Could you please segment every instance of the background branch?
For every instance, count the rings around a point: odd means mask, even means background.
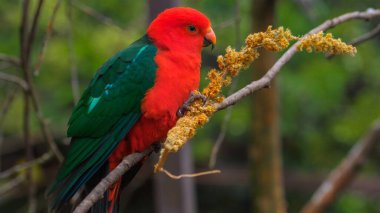
[[[332,171],[327,179],[323,182],[319,188],[313,195],[311,199],[304,207],[301,211],[302,213],[306,213],[323,212],[326,207],[334,201],[338,193],[344,189],[351,181],[359,171],[363,164],[370,151],[374,149],[375,145],[380,141],[380,121],[376,121],[373,125],[369,131],[350,151],[347,156],[340,164],[337,168]]]
[[[13,83],[19,86],[24,90],[28,90],[28,86],[27,82],[20,78],[20,77],[13,75],[1,72],[0,73],[0,80],[3,80],[8,82]]]
[[[61,162],[63,161],[63,156],[59,150],[54,140],[51,132],[49,131],[48,126],[40,109],[40,104],[38,100],[36,91],[32,80],[32,76],[29,70],[30,61],[30,55],[29,53],[31,49],[32,43],[31,43],[34,39],[34,35],[28,35],[28,19],[29,1],[25,0],[23,3],[22,12],[22,17],[20,27],[20,40],[21,44],[20,53],[20,60],[21,66],[24,76],[25,81],[28,86],[28,90],[25,91],[26,94],[25,103],[29,105],[29,97],[34,109],[43,135],[57,159]],[[52,17],[49,23],[49,29],[52,28],[52,24],[54,21],[55,15],[59,7],[59,2],[62,0],[58,0],[58,1],[54,9]],[[35,15],[33,20],[37,22],[40,14],[40,9],[37,8]],[[30,32],[34,34],[36,31],[37,24],[33,22],[32,28]]]
[[[374,29],[367,33],[355,39],[351,42],[349,43],[352,44],[354,46],[356,46],[366,41],[375,37],[375,36],[380,34],[380,24],[378,24]]]
[[[0,53],[0,61],[6,62],[15,66],[20,66],[20,61],[18,57],[17,59],[17,57],[4,54]]]
[[[357,46],[364,42],[373,38],[378,35],[380,35],[380,25],[379,23],[376,27],[367,33],[353,40],[348,44],[350,44],[354,46]],[[327,57],[325,58],[330,59],[334,57],[334,54],[329,54],[325,56]]]
[[[31,48],[33,41],[33,37],[32,33],[34,33],[36,25],[33,22],[33,27],[30,34],[28,36],[28,15],[30,7],[29,6],[29,0],[24,0],[22,10],[22,20],[20,26],[20,41],[21,39],[20,57],[21,67],[24,74],[24,78],[28,84],[29,89],[31,89],[31,77],[29,71],[30,48]],[[23,121],[23,138],[25,145],[25,153],[27,161],[33,161],[33,154],[30,125],[30,103],[29,94],[30,90],[24,90],[24,98]],[[28,182],[29,186],[28,199],[28,212],[34,212],[36,208],[35,195],[35,184],[32,177],[32,169],[27,169],[25,178]],[[41,4],[39,4],[36,13],[34,17],[34,21],[38,20],[39,13]]]
[[[0,196],[2,196],[6,193],[13,189],[14,189],[18,186],[25,181],[25,176],[21,175],[19,176],[18,176],[0,187]]]
[[[50,151],[35,159],[31,161],[19,164],[7,170],[0,173],[0,179],[3,179],[8,178],[13,175],[22,171],[23,170],[30,168],[38,164],[42,164],[46,162],[51,159],[54,156],[52,152]]]
[[[53,28],[56,16],[59,9],[61,5],[62,0],[57,0],[55,5],[47,27],[44,40],[39,54],[37,64],[36,62],[35,68],[33,72],[34,75],[39,75],[41,66],[43,62],[48,44],[53,32]]]
[[[89,6],[82,3],[83,2],[75,1],[70,1],[69,3],[76,8],[85,14],[92,17],[96,19],[100,22],[106,25],[114,27],[119,30],[122,31],[124,31],[122,27],[115,23],[114,20],[99,12]]]
[[[79,85],[77,64],[76,60],[74,44],[73,33],[73,29],[72,4],[72,0],[68,0],[68,5],[66,10],[66,14],[68,22],[68,36],[69,54],[70,72],[72,93],[73,95],[74,103],[78,102],[80,98],[80,90]]]

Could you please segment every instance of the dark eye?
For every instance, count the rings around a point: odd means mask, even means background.
[[[187,28],[189,32],[196,32],[197,30],[197,28],[195,26],[191,25],[190,24]]]

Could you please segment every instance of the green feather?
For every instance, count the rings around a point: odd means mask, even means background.
[[[141,115],[141,102],[147,91],[153,86],[156,74],[157,66],[154,59],[157,49],[146,35],[108,60],[97,72],[74,109],[70,119],[67,135],[72,137],[70,148],[64,163],[59,171],[56,179],[48,192],[55,197],[53,208],[57,208],[68,199],[104,164],[117,145],[133,126]]]

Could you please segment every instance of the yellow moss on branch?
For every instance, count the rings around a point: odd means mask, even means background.
[[[301,39],[301,44],[297,46],[297,50],[301,52],[304,48],[309,53],[313,51],[317,52],[321,52],[329,54],[346,54],[353,55],[357,52],[356,48],[341,41],[341,39],[334,39],[331,33],[327,33],[326,35],[322,32],[318,32],[320,33],[309,35]]]
[[[242,69],[248,68],[250,64],[260,56],[258,49],[262,48],[271,51],[277,52],[281,51],[289,46],[290,42],[298,40],[302,41],[297,47],[298,52],[304,49],[308,52],[314,51],[332,54],[346,54],[355,55],[356,49],[352,46],[346,44],[339,39],[334,39],[331,34],[324,35],[322,32],[300,38],[292,35],[290,30],[280,27],[274,30],[270,25],[265,32],[261,32],[250,34],[246,39],[244,45],[239,52],[230,47],[226,47],[226,53],[222,56],[217,56],[218,69],[211,69],[208,74],[209,84],[200,92],[208,98],[205,104],[200,99],[193,102],[185,115],[178,120],[175,126],[168,133],[167,138],[164,143],[159,160],[155,167],[155,172],[162,171],[167,155],[171,152],[176,152],[190,139],[195,135],[197,129],[201,127],[208,122],[210,116],[216,111],[215,104],[223,101],[224,97],[221,92],[223,87],[228,86],[231,82],[233,77],[237,76]]]

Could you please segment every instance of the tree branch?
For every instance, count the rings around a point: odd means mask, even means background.
[[[147,156],[155,149],[151,146],[142,153],[134,153],[127,156],[123,159],[121,163],[104,178],[99,182],[96,186],[75,209],[73,213],[85,213],[92,207],[95,202],[103,197],[104,192],[118,180],[122,177],[123,174],[127,172],[130,168],[142,160]]]
[[[24,77],[28,85],[29,89],[31,89],[31,79],[29,71],[30,57],[30,50],[32,46],[34,34],[36,30],[36,21],[38,20],[39,14],[42,4],[38,5],[34,18],[33,25],[30,33],[28,35],[28,16],[30,7],[29,6],[29,0],[24,0],[21,12],[22,16],[20,27],[20,39],[21,43],[20,48],[20,56],[21,68],[24,74]],[[27,161],[32,161],[34,157],[32,144],[30,124],[30,116],[31,102],[29,96],[31,90],[24,90],[24,98],[23,121],[23,138],[25,145],[25,153]],[[32,213],[35,212],[36,207],[35,196],[35,184],[32,177],[32,170],[27,168],[26,173],[26,179],[29,185],[28,198],[28,212]]]
[[[380,35],[380,25],[379,23],[376,27],[367,33],[353,40],[348,44],[350,44],[354,46],[357,46],[364,42],[373,38],[378,35]],[[325,58],[330,59],[334,57],[334,54],[329,54],[325,56],[327,57]]]
[[[124,31],[122,27],[115,23],[113,19],[105,15],[86,5],[81,2],[77,1],[71,1],[68,3],[75,7],[82,12],[87,15],[92,17],[96,19],[102,23],[106,25],[114,27],[119,30],[122,31]]]
[[[29,0],[24,0],[22,10],[22,17],[20,27],[20,60],[21,66],[27,86],[28,86],[28,90],[24,90],[27,96],[30,97],[30,102],[34,109],[37,116],[37,119],[40,125],[41,129],[43,135],[45,140],[49,144],[50,148],[61,163],[63,160],[63,156],[59,150],[55,142],[51,133],[48,128],[45,120],[40,109],[39,102],[37,98],[37,94],[33,84],[32,77],[29,69],[30,61],[30,52],[32,43],[34,39],[34,35],[36,31],[37,26],[38,18],[40,14],[41,7],[43,2],[41,0],[36,10],[33,21],[31,30],[28,36],[28,22],[29,4]],[[27,104],[29,99],[29,98],[25,98]],[[50,20],[49,25],[51,25],[52,20]],[[56,14],[56,7],[54,11]]]
[[[44,3],[44,0],[39,0],[38,3],[36,10],[34,14],[33,20],[32,24],[31,29],[28,36],[27,41],[25,48],[25,50],[27,54],[26,58],[30,59],[29,58],[30,54],[32,46],[33,46],[34,40],[36,33],[37,29],[37,25],[39,20],[40,15],[43,3]]]
[[[60,7],[62,0],[57,0],[55,5],[47,27],[45,37],[43,42],[42,47],[39,54],[37,63],[36,64],[33,73],[35,75],[39,75],[40,69],[45,56],[45,53],[48,45],[48,41],[49,41],[53,32],[53,27],[56,16],[57,13]]]
[[[75,103],[79,102],[80,96],[80,92],[78,75],[77,64],[76,60],[74,44],[73,33],[73,27],[72,23],[73,23],[71,0],[69,0],[68,3],[69,4],[67,7],[66,11],[66,15],[68,23],[68,35],[67,40],[68,38],[69,56],[70,69],[71,79],[71,85],[74,102]]]
[[[301,43],[298,41],[289,48],[277,61],[267,72],[263,77],[258,80],[252,82],[238,91],[233,94],[229,96],[221,103],[216,106],[219,111],[233,105],[239,101],[243,98],[251,94],[256,91],[269,86],[274,77],[279,73],[281,69],[293,56],[297,51],[297,46]],[[304,37],[311,34],[317,33],[321,31],[325,31],[338,25],[353,19],[361,19],[368,20],[372,19],[376,17],[380,17],[380,10],[370,9],[365,10],[367,11],[359,12],[357,11],[341,15],[341,16],[326,21],[322,24],[308,32]]]
[[[356,46],[368,40],[373,38],[377,35],[380,34],[380,25],[379,23],[376,27],[369,32],[355,39],[351,42],[349,43],[352,44],[354,46]]]
[[[0,61],[2,61],[6,62],[15,66],[20,66],[20,61],[18,57],[17,59],[17,57],[4,54],[1,54],[0,52]]]
[[[25,181],[25,176],[21,175],[14,178],[10,181],[4,184],[0,187],[0,196],[4,196],[4,194],[12,190],[13,189],[14,189],[18,186]]]
[[[3,179],[7,178],[21,171],[32,167],[38,164],[42,164],[46,162],[51,159],[54,156],[52,152],[50,151],[35,159],[31,161],[19,164],[7,170],[0,173],[0,180]]]
[[[375,145],[380,141],[380,120],[372,124],[372,127],[366,135],[358,142],[356,144],[350,151],[347,156],[340,164],[336,169],[332,171],[327,179],[323,182],[319,188],[314,194],[311,199],[304,207],[301,212],[305,213],[322,212],[330,204],[334,201],[338,194],[344,187],[348,185],[358,172],[363,164],[370,151],[374,149]]]
[[[27,90],[28,90],[28,84],[24,80],[17,76],[1,72],[0,73],[0,80],[8,81],[8,82],[16,84],[16,85],[21,87],[24,91]]]
[[[13,102],[18,89],[16,88],[12,88],[8,93],[5,100],[1,110],[0,111],[0,130],[2,127],[2,125],[5,119],[6,115],[8,112]],[[0,163],[0,167],[1,169],[1,165]],[[1,146],[0,149],[1,151]],[[1,129],[0,131],[1,133]]]
[[[55,142],[52,134],[49,129],[45,119],[42,112],[40,108],[40,104],[38,100],[36,91],[34,88],[31,76],[29,72],[27,72],[26,75],[26,80],[30,90],[30,93],[29,93],[37,119],[41,129],[43,137],[48,144],[50,148],[59,162],[63,162],[63,156],[61,152],[59,150],[56,143]],[[62,0],[58,0],[54,8],[52,17],[51,18],[49,22],[48,30],[47,35],[44,41],[44,44],[41,51],[39,59],[40,59],[37,63],[35,72],[33,73],[38,73],[38,70],[43,60],[43,54],[47,44],[47,42],[50,37],[52,30],[53,23],[55,19],[55,15],[57,12],[59,7]]]

